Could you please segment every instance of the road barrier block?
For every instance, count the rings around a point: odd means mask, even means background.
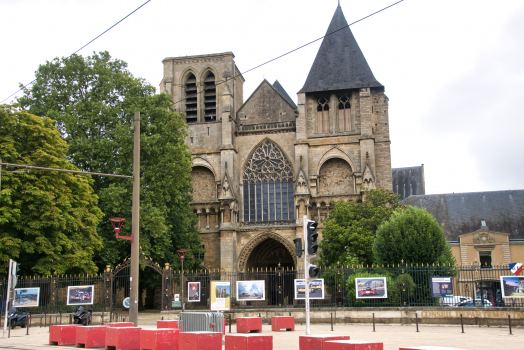
[[[140,350],[140,335],[141,327],[107,327],[106,333],[105,350]]]
[[[180,342],[179,350],[222,350],[222,333],[218,332],[181,332],[179,336]]]
[[[325,342],[335,340],[350,340],[350,336],[344,335],[319,334],[317,335],[307,335],[299,336],[299,350],[324,350]]]
[[[323,350],[383,350],[383,343],[379,342],[373,342],[353,340],[331,340],[324,342]]]
[[[94,348],[95,347],[105,347],[105,338],[107,326],[88,326],[86,327],[76,327],[76,347]]]
[[[172,328],[163,328],[161,329],[142,329],[140,333],[140,350],[179,350],[179,334],[180,330]]]
[[[295,321],[293,316],[273,316],[272,315],[271,320],[272,331],[279,331],[284,328],[287,331],[294,331],[295,324],[294,320]]]
[[[236,323],[237,333],[263,332],[262,331],[262,318],[260,317],[237,317],[236,319]]]
[[[273,350],[273,335],[251,334],[236,334],[234,335],[225,335],[225,350]]]
[[[179,326],[179,321],[177,320],[161,320],[157,321],[157,327],[158,329],[165,328],[176,329],[180,329]]]
[[[75,325],[54,325],[50,326],[49,345],[76,345],[76,328],[83,326],[77,324]]]

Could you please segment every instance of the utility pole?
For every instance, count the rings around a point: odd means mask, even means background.
[[[134,143],[133,166],[133,184],[132,207],[132,235],[133,239],[131,243],[131,265],[130,288],[129,320],[134,323],[135,327],[138,326],[138,299],[139,277],[139,250],[140,246],[139,235],[139,218],[140,185],[140,111],[135,111],[134,116]]]
[[[13,269],[13,260],[10,259],[9,262],[8,287],[7,285],[6,307],[4,321],[3,334],[3,338],[6,338],[7,328],[8,317],[10,309],[9,306],[10,302],[11,290],[13,286],[12,285],[13,281],[12,280],[12,276],[13,272],[16,273],[16,268],[14,272]]]

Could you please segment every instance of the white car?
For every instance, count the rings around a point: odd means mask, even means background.
[[[441,297],[439,302],[441,306],[456,306],[461,303],[472,301],[473,303],[473,299],[471,297],[459,296],[451,296],[449,297]]]

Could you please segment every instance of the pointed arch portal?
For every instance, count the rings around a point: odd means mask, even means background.
[[[292,268],[296,269],[297,265],[297,259],[294,253],[294,246],[283,237],[273,232],[266,232],[257,236],[245,245],[239,256],[239,270],[244,271],[255,268],[269,268],[273,269],[280,265],[282,268]]]

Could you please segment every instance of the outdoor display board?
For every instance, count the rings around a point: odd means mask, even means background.
[[[230,310],[231,300],[230,281],[211,281],[210,306],[210,311],[225,311]]]
[[[188,282],[188,289],[187,287],[188,293],[188,302],[200,302],[200,291],[201,293],[200,286],[200,282]]]
[[[324,299],[324,289],[325,291],[324,283],[324,279],[316,279],[308,281],[309,287],[309,299]],[[294,287],[295,299],[305,299],[305,283],[304,279],[294,279]]]
[[[236,297],[237,301],[258,301],[265,300],[265,280],[257,280],[255,281],[237,281],[236,287]]]
[[[524,298],[524,276],[501,276],[500,279],[501,281],[502,297],[507,298]]]
[[[15,297],[13,301],[13,306],[18,307],[39,307],[39,301],[40,287],[35,287],[33,288],[15,288]]]
[[[356,294],[356,298],[359,299],[386,298],[387,298],[387,288],[386,277],[371,277],[369,278],[355,278]]]
[[[453,292],[452,277],[431,277],[431,291],[432,297],[436,298],[447,297],[453,296]]]
[[[93,284],[88,286],[68,286],[67,297],[67,305],[92,305],[94,298],[94,288]]]

